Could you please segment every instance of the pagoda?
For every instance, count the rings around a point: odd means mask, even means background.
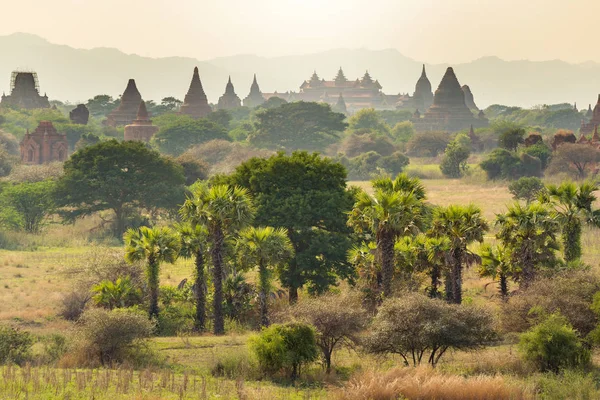
[[[104,125],[113,127],[129,125],[136,119],[138,110],[142,99],[141,95],[138,90],[134,79],[129,79],[128,84],[121,98],[120,105],[108,115],[106,120],[102,122]]]
[[[39,93],[39,84],[36,72],[18,72],[14,71],[11,76],[11,92],[8,96],[4,94],[1,96],[0,106],[7,107],[5,106],[26,109],[50,108],[50,104],[46,95],[42,96]]]
[[[76,108],[70,111],[69,116],[71,123],[76,124],[83,125],[87,125],[89,120],[89,109],[83,104],[79,104]]]
[[[200,79],[198,68],[195,67],[189,89],[185,96],[184,101],[180,109],[179,114],[188,115],[195,119],[201,118],[205,117],[212,112],[212,110],[209,104]]]
[[[233,109],[241,107],[241,101],[235,92],[234,87],[231,81],[231,77],[230,76],[227,84],[225,92],[218,100],[217,109],[222,110]]]
[[[461,88],[464,94],[465,99],[465,103],[468,108],[473,111],[477,111],[479,110],[474,101],[474,97],[469,86],[464,84]]]
[[[144,101],[140,101],[136,119],[130,125],[126,125],[124,129],[124,140],[129,141],[139,141],[148,142],[153,138],[154,134],[158,132],[159,128],[153,125],[149,117],[146,106]]]
[[[416,131],[440,131],[455,132],[468,129],[472,125],[477,128],[487,126],[488,122],[485,116],[476,119],[473,114],[467,106],[465,102],[465,96],[453,70],[453,68],[449,67],[434,95],[433,105],[424,113],[423,118],[415,119],[413,121]]]
[[[416,84],[415,89],[413,96],[413,104],[414,108],[423,110],[427,110],[431,106],[433,102],[433,96],[432,87],[430,82],[426,74],[425,66],[423,64],[422,73]]]
[[[594,132],[596,126],[600,125],[600,96],[599,94],[597,103],[593,109],[589,118],[588,115],[590,114],[591,104],[586,115],[588,122],[582,121],[580,131],[580,133],[586,135],[590,134]]]
[[[248,95],[243,101],[243,105],[246,107],[253,108],[263,104],[265,100],[257,82],[256,74],[254,74],[254,78],[250,89],[250,93]]]
[[[27,132],[20,143],[20,148],[21,162],[28,165],[41,164],[57,161],[61,162],[66,160],[68,155],[68,142],[65,134],[58,133],[51,121],[41,121],[36,129],[31,133]]]
[[[333,107],[333,111],[339,112],[340,113],[347,114],[347,109],[345,101],[342,94],[340,92],[337,102]]]

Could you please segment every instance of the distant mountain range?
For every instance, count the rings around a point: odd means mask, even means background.
[[[315,69],[321,78],[332,79],[341,65],[348,79],[355,79],[362,76],[366,70],[381,83],[384,92],[389,94],[412,93],[421,71],[422,63],[402,55],[396,50],[337,49],[315,54],[269,58],[250,55],[239,55],[202,61],[183,57],[152,58],[129,54],[111,48],[77,49],[68,46],[53,44],[38,36],[20,33],[0,37],[0,91],[9,92],[10,75],[13,70],[33,70],[38,73],[41,91],[47,93],[50,99],[74,102],[83,102],[97,94],[109,94],[116,97],[122,93],[129,78],[135,78],[143,98],[158,101],[163,97],[172,96],[183,99],[190,82],[194,65],[198,66],[204,88],[211,102],[215,102],[224,91],[228,76],[231,75],[237,93],[242,99],[248,94],[254,72],[263,92],[298,90],[302,81],[309,78]],[[492,104],[501,104],[527,107],[542,104],[551,104],[577,101],[580,108],[595,104],[600,88],[600,64],[591,62],[572,64],[557,60],[537,62],[527,61],[505,61],[495,57],[485,57],[468,63],[453,65],[460,83],[470,85],[478,106],[482,108]],[[426,65],[428,75],[435,91],[447,65]]]

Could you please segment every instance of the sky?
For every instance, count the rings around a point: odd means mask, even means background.
[[[600,6],[597,0],[301,0],[17,0],[0,0],[3,18],[0,27],[0,35],[22,32],[37,34],[52,42],[79,48],[114,47],[126,52],[152,57],[185,56],[206,60],[218,57],[242,54],[253,54],[269,57],[306,54],[338,48],[396,49],[408,57],[428,63],[457,63],[466,62],[485,56],[496,56],[508,60],[528,59],[535,60],[561,59],[569,62],[600,61],[600,53],[591,50],[597,47],[595,35]]]

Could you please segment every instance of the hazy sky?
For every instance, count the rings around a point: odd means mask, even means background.
[[[272,56],[309,53],[341,47],[378,49],[395,48],[414,59],[431,63],[455,63],[469,61],[483,56],[494,55],[508,60],[521,59],[541,60],[560,59],[572,62],[591,60],[600,61],[595,33],[598,26],[597,17],[600,13],[600,2],[591,0],[239,0],[0,0],[2,15],[0,34],[23,32],[38,34],[53,42],[81,48],[112,47],[145,56],[189,56],[202,59],[245,53]]]

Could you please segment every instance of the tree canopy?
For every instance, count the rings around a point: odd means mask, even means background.
[[[160,131],[153,137],[152,142],[161,152],[173,155],[180,155],[192,146],[210,141],[215,139],[230,140],[224,127],[217,123],[206,119],[200,119],[196,120],[187,116],[182,116],[161,127]]]

